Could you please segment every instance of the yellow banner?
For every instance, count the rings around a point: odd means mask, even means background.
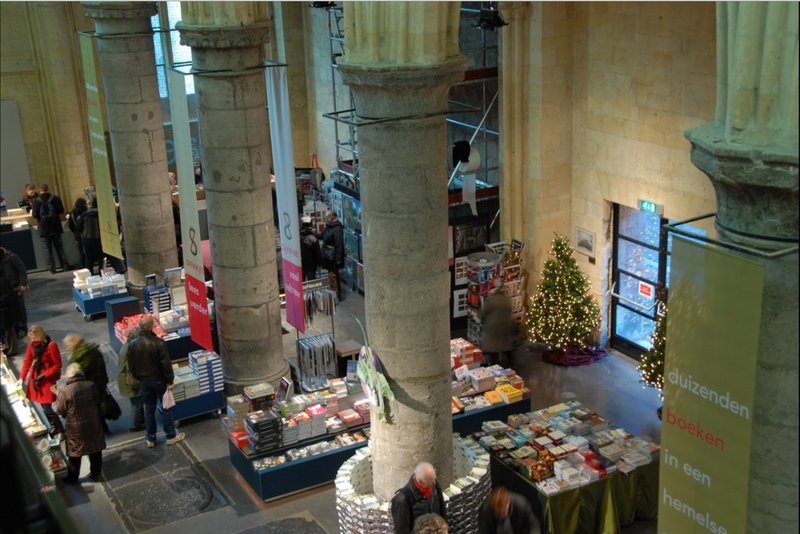
[[[672,250],[664,377],[658,523],[658,533],[705,533],[720,534],[745,532],[755,390],[755,380],[762,305],[763,267],[759,262],[735,254],[685,239],[675,235]]]
[[[90,35],[81,33],[80,37],[82,61],[84,73],[91,151],[98,207],[102,248],[105,253],[123,260],[123,254],[121,249],[119,229],[111,179],[110,165],[105,136],[104,107],[100,101],[95,58],[95,41]]]

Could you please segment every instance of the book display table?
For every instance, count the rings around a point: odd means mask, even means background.
[[[85,321],[89,322],[95,319],[106,315],[105,302],[112,300],[127,297],[127,293],[120,293],[92,298],[86,294],[73,287],[72,291],[76,309],[82,313]]]
[[[497,420],[490,423],[507,428],[494,432],[483,431],[471,435],[490,451],[492,486],[503,486],[526,497],[539,521],[542,533],[549,534],[569,533],[614,534],[637,519],[655,519],[658,509],[659,447],[646,439],[631,436],[621,429],[608,425],[606,420],[574,401],[508,419],[508,427]]]
[[[174,419],[179,421],[206,414],[218,415],[225,407],[225,399],[223,391],[216,391],[203,394],[183,400],[177,401],[173,409]]]
[[[335,438],[336,434],[330,433],[261,454],[249,455],[229,440],[230,459],[232,464],[262,500],[268,501],[334,481],[339,467],[358,449],[366,445],[368,441],[359,442],[296,460],[289,461],[281,465],[262,470],[256,470],[251,462],[259,458],[279,454],[288,449],[299,447]],[[453,432],[467,433],[476,428],[480,429],[482,421],[489,419],[504,418],[513,413],[521,413],[531,410],[530,398],[511,404],[500,404],[455,415],[453,419]],[[350,428],[345,431],[355,431],[369,427],[369,424]]]

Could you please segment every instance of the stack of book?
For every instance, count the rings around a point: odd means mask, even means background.
[[[313,437],[321,435],[327,432],[325,421],[327,412],[326,407],[320,404],[316,404],[306,408],[305,411],[311,418],[310,424],[311,436]]]
[[[496,390],[504,402],[508,404],[514,403],[522,400],[522,391],[509,384],[502,384],[496,388]]]
[[[261,410],[248,414],[245,419],[245,425],[248,436],[248,440],[254,452],[259,453],[265,452],[271,450],[280,446],[280,442],[281,432],[279,432],[280,426],[280,421],[276,414],[268,410]]]
[[[472,388],[476,393],[484,392],[495,388],[496,380],[491,371],[486,368],[482,368],[471,369],[469,372]]]
[[[358,413],[362,420],[364,424],[370,423],[370,414],[371,416],[370,407],[370,402],[366,399],[362,399],[353,403],[353,409]]]
[[[250,412],[262,410],[267,410],[271,409],[275,394],[273,386],[267,382],[265,382],[243,387],[243,397],[248,403]]]
[[[144,287],[143,292],[144,309],[146,313],[158,313],[169,310],[171,306],[171,294],[168,288],[164,284],[159,284],[155,286],[148,286]]]
[[[221,360],[218,354],[212,351],[197,350],[189,353],[189,358],[190,366],[199,377],[201,393],[221,391],[224,389],[224,381]],[[258,409],[265,409],[263,407]]]
[[[480,365],[483,360],[483,353],[476,345],[463,338],[450,339],[451,368],[456,368],[466,364],[470,369]]]
[[[244,419],[248,412],[249,406],[242,395],[236,395],[227,397],[227,420],[229,431],[234,432],[244,430]]]
[[[337,413],[337,416],[342,422],[345,426],[350,427],[359,425],[363,422],[361,417],[355,410],[351,409],[346,409]]]
[[[201,394],[201,388],[198,377],[190,367],[185,366],[174,369],[173,393],[176,403],[197,396]]]

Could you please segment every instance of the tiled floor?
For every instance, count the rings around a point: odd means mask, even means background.
[[[103,484],[87,482],[75,488],[58,484],[58,490],[65,500],[71,517],[80,532],[119,534],[128,532],[173,533],[179,530],[190,532],[284,532],[319,534],[321,529],[330,534],[338,531],[333,487],[328,485],[268,503],[262,502],[230,464],[226,437],[217,419],[204,416],[180,427],[188,435],[185,443],[167,453],[165,446],[149,452],[141,435],[128,433],[128,402],[122,398],[123,418],[111,423]],[[634,361],[614,353],[590,366],[563,368],[544,363],[535,347],[527,346],[516,355],[516,367],[532,391],[532,406],[537,409],[576,397],[631,433],[660,439],[660,423],[655,414],[660,402],[656,391],[641,387]],[[52,338],[60,342],[69,331],[81,332],[88,341],[103,344],[110,377],[116,377],[116,358],[108,343],[107,325],[104,317],[87,323],[72,301],[70,273],[35,273],[29,276],[32,290],[27,296],[29,324],[41,324]],[[202,512],[181,516],[178,507],[204,504],[156,501],[160,510],[147,517],[157,516],[168,522],[151,524],[142,519],[144,512],[136,507],[147,506],[147,492],[122,482],[126,476],[145,484],[148,473],[163,473],[170,464],[170,454],[179,459],[184,448],[189,459],[196,458],[202,465],[201,475],[211,478],[210,485],[220,492],[218,497],[213,495]],[[335,320],[336,339],[361,339],[361,333],[353,317],[364,318],[363,299],[357,294],[350,294],[340,305]],[[656,521],[638,522],[622,530],[627,534],[656,533]],[[293,357],[296,335],[292,332],[284,336],[285,355]],[[22,361],[22,355],[10,359],[18,371]],[[203,490],[198,486],[194,492],[200,502]],[[196,472],[183,478],[189,486]],[[127,488],[129,495],[120,497],[121,488]]]

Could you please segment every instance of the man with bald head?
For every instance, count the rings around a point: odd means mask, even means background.
[[[131,373],[140,383],[140,393],[144,409],[144,415],[146,431],[146,443],[148,448],[154,448],[156,444],[157,429],[156,418],[156,408],[166,391],[173,388],[174,375],[168,350],[165,341],[153,333],[154,319],[151,315],[146,315],[139,322],[139,335],[129,343],[127,350],[128,365]],[[184,439],[186,434],[176,432],[172,408],[166,409],[162,409],[162,423],[167,445],[172,445]]]
[[[406,485],[395,493],[391,501],[391,510],[396,534],[407,534],[411,533],[416,519],[426,514],[437,514],[446,520],[446,510],[442,491],[436,480],[436,471],[433,465],[427,462],[422,462],[416,466],[414,474]]]

